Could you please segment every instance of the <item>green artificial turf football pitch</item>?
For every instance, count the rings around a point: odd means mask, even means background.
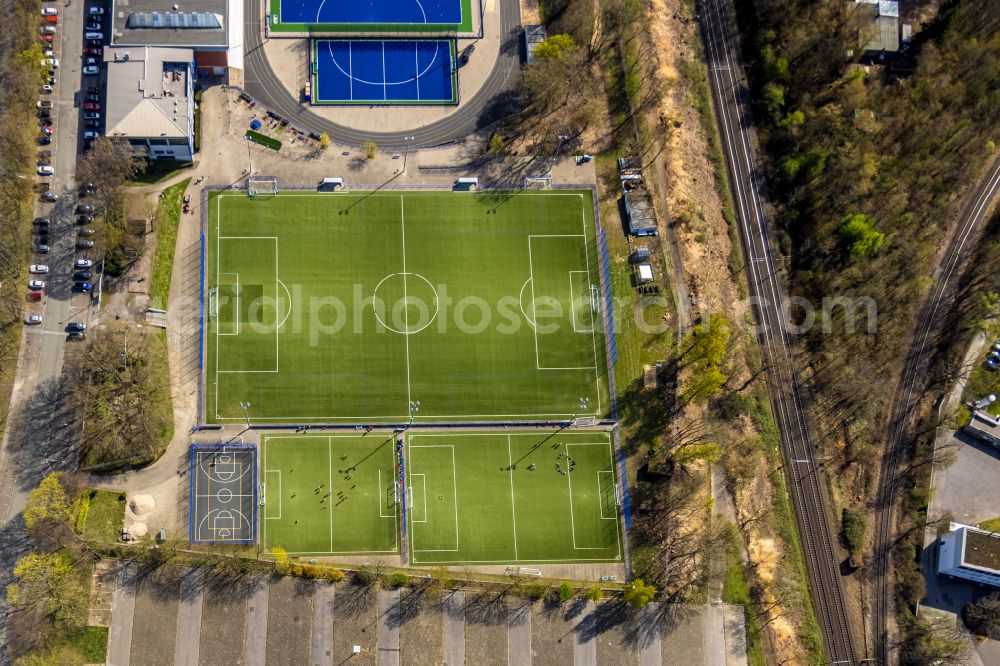
[[[443,564],[617,562],[623,557],[612,441],[605,431],[546,431],[542,432],[434,432],[407,435],[404,448],[409,562],[415,565]],[[374,432],[370,435],[280,435],[263,437],[261,458],[264,498],[262,537],[266,549],[282,548],[291,555],[400,554],[400,510],[394,437]]]
[[[454,192],[284,193],[250,198],[239,192],[211,193],[208,206],[205,280],[206,340],[204,420],[210,424],[243,421],[246,402],[248,418],[257,423],[400,423],[441,421],[567,420],[576,416],[607,417],[611,412],[597,249],[591,191],[538,191],[513,194]]]
[[[290,555],[363,554],[397,554],[399,550],[398,512],[394,437],[374,433],[366,437],[358,435],[287,435],[263,436],[261,444],[261,479],[264,484],[264,502],[261,534],[266,549],[281,547]]]
[[[406,443],[407,512],[409,559],[412,564],[447,564],[615,562],[623,558],[612,442],[608,433],[601,431],[551,431],[527,433],[450,433],[410,434]]]

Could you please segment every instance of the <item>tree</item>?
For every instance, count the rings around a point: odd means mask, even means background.
[[[331,141],[328,132],[323,132],[320,136],[319,142],[321,150],[327,150],[331,144]]]
[[[642,579],[636,579],[624,588],[623,597],[627,603],[636,608],[642,608],[655,598],[656,588],[652,585],[644,583]]]
[[[604,596],[603,591],[600,586],[594,585],[586,590],[586,598],[594,602],[602,600]]]
[[[289,564],[289,557],[286,550],[280,546],[276,546],[271,549],[271,553],[274,559],[275,566],[276,570],[283,573],[287,568]]]
[[[122,192],[127,184],[146,169],[147,161],[140,153],[136,152],[128,141],[122,138],[100,137],[93,141],[90,148],[78,161],[76,175],[77,181],[93,183],[95,191],[94,197],[98,208],[103,210],[105,215],[121,205]]]
[[[566,34],[555,34],[537,45],[534,54],[535,59],[554,59],[561,60],[574,50],[576,46],[571,36]]]
[[[63,475],[61,472],[53,472],[44,477],[36,488],[30,492],[23,512],[25,525],[31,533],[40,525],[47,522],[53,522],[63,524],[69,524],[73,518],[72,508],[60,480]]]
[[[491,156],[497,156],[501,154],[504,148],[504,139],[501,134],[494,132],[490,137],[488,145],[487,154]]]
[[[82,352],[68,363],[66,372],[75,385],[83,388],[70,394],[71,406],[84,414],[85,424],[81,442],[81,457],[87,467],[107,467],[133,462],[147,462],[159,456],[169,440],[172,424],[166,362],[157,331],[150,329],[141,330],[122,325],[110,329],[90,342]]]
[[[842,538],[851,553],[858,553],[863,547],[865,542],[866,522],[866,517],[864,512],[855,510],[845,507],[842,511]]]
[[[968,629],[976,634],[1000,641],[1000,592],[995,592],[979,599],[975,602],[964,606],[962,612],[962,619]]]
[[[561,602],[565,602],[571,599],[575,594],[575,590],[572,584],[568,581],[562,581],[558,590],[558,595]]]
[[[884,245],[885,235],[874,228],[874,220],[868,215],[858,213],[844,216],[838,234],[845,246],[848,254],[852,260],[859,260],[873,256]]]
[[[957,666],[964,663],[971,647],[969,642],[955,625],[949,625],[943,621],[928,620],[909,615],[902,624],[907,629],[900,652],[900,665],[905,666],[925,666],[929,664],[936,664],[940,666]]]
[[[378,146],[375,142],[371,140],[367,140],[364,144],[364,149],[366,158],[370,160],[374,159],[377,154],[378,150]]]
[[[49,617],[57,626],[73,629],[83,626],[87,620],[86,609],[89,596],[72,564],[66,556],[60,553],[31,553],[17,560],[13,571],[15,582],[7,586],[7,601],[14,608],[39,612]]]

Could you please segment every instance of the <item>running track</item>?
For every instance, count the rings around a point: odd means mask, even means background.
[[[260,104],[287,119],[298,128],[318,133],[327,132],[334,142],[350,145],[361,145],[370,139],[384,149],[403,148],[405,136],[412,136],[412,147],[427,147],[454,142],[500,119],[501,115],[491,111],[490,106],[515,88],[518,81],[520,66],[519,47],[520,17],[518,0],[498,0],[501,27],[500,32],[502,42],[499,55],[489,76],[479,91],[445,118],[425,126],[398,132],[375,132],[353,129],[330,121],[315,114],[292,97],[272,70],[264,51],[260,27],[264,21],[262,0],[245,0],[245,91]]]

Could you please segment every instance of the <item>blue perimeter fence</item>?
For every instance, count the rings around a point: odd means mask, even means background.
[[[599,227],[598,235],[600,254],[600,266],[602,282],[608,287],[603,290],[605,305],[605,315],[604,319],[606,331],[606,337],[608,349],[608,361],[612,367],[617,363],[618,357],[612,293],[610,287],[611,283],[610,264],[606,233],[603,229]]]
[[[247,540],[232,540],[223,542],[229,544],[255,544],[258,531],[259,483],[259,475],[256,445],[239,443],[228,444],[221,443],[191,443],[189,450],[189,543],[218,543],[220,542],[195,540],[194,536],[195,514],[194,494],[196,483],[196,476],[195,456],[196,452],[203,451],[213,452],[225,449],[240,449],[250,451],[253,459],[252,509],[253,513],[251,524],[251,538]]]

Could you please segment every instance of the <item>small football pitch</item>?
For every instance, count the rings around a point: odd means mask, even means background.
[[[399,530],[394,437],[372,434],[366,437],[358,435],[278,435],[262,437],[261,480],[265,485],[261,532],[265,549],[281,547],[290,555],[399,554]]]
[[[413,434],[406,439],[407,517],[411,564],[462,564],[612,562],[622,561],[622,541],[618,509],[618,490],[610,434],[600,431],[579,432],[555,431],[538,433],[463,433]]]
[[[279,193],[250,197],[234,191],[210,194],[205,241],[205,360],[204,423],[235,423],[248,417],[255,423],[367,423],[540,421],[612,416],[605,345],[604,302],[600,287],[600,247],[596,239],[592,192],[566,190],[516,193],[456,192]]]
[[[264,484],[261,537],[267,551],[281,546],[289,555],[401,555],[402,519],[405,512],[409,563],[419,565],[502,564],[621,562],[623,555],[617,475],[610,433],[602,431],[549,431],[531,432],[432,432],[406,435],[404,451],[405,491],[400,491],[396,438],[376,433],[368,435],[267,435],[261,443],[261,480]],[[399,501],[406,496],[405,510]]]

